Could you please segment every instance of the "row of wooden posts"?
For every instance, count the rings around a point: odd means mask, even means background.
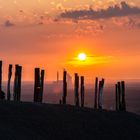
[[[85,89],[84,80],[84,76],[81,76],[79,77],[78,73],[75,73],[74,88],[75,105],[75,106],[79,106],[84,107],[85,105]],[[125,83],[124,81],[120,81],[122,82],[118,82],[115,86],[116,90],[116,110],[119,111],[126,111],[125,94]],[[97,76],[95,79],[95,83],[94,100],[94,109],[101,109],[103,108],[103,104],[102,100],[103,96],[103,91],[104,87],[105,79],[103,79],[99,81],[99,79]],[[60,104],[66,104],[67,92],[67,72],[68,71],[64,70],[63,77],[63,90],[62,101],[60,98]],[[79,94],[79,92],[80,93],[80,97]],[[80,84],[80,88],[79,87]],[[80,89],[80,92],[79,91]]]
[[[83,107],[85,106],[85,91],[84,76],[79,76],[78,73],[75,73],[74,78],[74,96],[75,106],[80,107],[80,106]],[[34,80],[34,97],[33,101],[36,102],[42,102],[43,100],[44,79],[45,72],[46,71],[39,68],[35,68],[34,74],[35,79]],[[122,82],[118,82],[115,86],[116,92],[116,110],[119,111],[124,111],[126,110],[125,95],[125,83],[124,81],[120,81]],[[15,65],[14,85],[13,92],[13,100],[16,101],[20,101],[21,99],[21,89],[22,71],[22,66],[19,65]],[[102,109],[103,107],[102,99],[105,80],[103,79],[99,81],[99,78],[96,77],[95,82],[94,101],[94,109]],[[60,99],[60,104],[67,104],[67,72],[68,71],[64,70],[63,75],[63,90],[62,99]],[[7,93],[7,100],[10,101],[11,99],[11,93],[10,86],[11,88],[11,83],[12,71],[13,67],[10,63],[8,73]],[[2,61],[0,61],[0,98],[1,100],[5,100],[6,99],[5,94],[2,90]]]

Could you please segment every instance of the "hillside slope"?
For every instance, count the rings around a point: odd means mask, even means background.
[[[117,112],[109,111],[97,111],[87,108],[82,109],[67,105],[68,106],[58,105],[28,103],[0,102],[0,139],[3,140],[58,140],[56,139],[65,140],[71,140],[75,139],[80,140],[94,139],[99,140],[97,139],[118,140],[132,140],[130,139],[136,140],[140,139],[140,116],[130,113]]]

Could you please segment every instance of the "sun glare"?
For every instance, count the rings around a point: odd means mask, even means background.
[[[78,55],[78,59],[81,61],[85,61],[87,57],[85,53],[79,53]]]

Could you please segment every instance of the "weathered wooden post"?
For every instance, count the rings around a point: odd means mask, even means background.
[[[120,110],[119,109],[119,95],[118,88],[118,84],[116,84],[115,87],[115,93],[116,103],[115,107],[116,105],[116,111]]]
[[[34,102],[42,102],[43,100],[43,96],[44,84],[44,80],[45,70],[41,70],[40,72],[40,68],[35,68],[35,72],[34,70],[35,74],[34,72],[35,76],[34,74],[35,79],[34,86]]]
[[[121,99],[122,101],[121,94],[121,83],[120,82],[116,83],[118,84],[118,100],[119,110],[121,110]]]
[[[123,81],[121,81],[121,90],[122,94],[121,92],[122,96],[122,102],[121,105],[122,103],[121,108],[122,111],[126,111],[126,107],[125,96],[125,82]]]
[[[98,78],[96,76],[95,83],[95,90],[94,103],[94,109],[97,109],[97,100],[98,88]]]
[[[21,75],[22,71],[22,66],[19,66],[17,63],[15,66],[15,72],[14,85],[14,91],[13,95],[14,101],[20,101],[21,93],[21,79],[22,73]]]
[[[79,106],[79,77],[77,73],[75,73],[75,105],[78,106]]]
[[[0,93],[2,90],[2,61],[0,61]]]
[[[20,65],[15,65],[15,72],[14,83],[14,87],[13,91],[14,89],[13,96],[14,101],[17,101],[17,95],[18,81],[18,66]]]
[[[21,95],[21,85],[22,71],[22,66],[18,66],[18,73],[17,71],[18,75],[17,80],[18,78],[17,83],[18,81],[17,86],[17,101],[20,101]]]
[[[11,97],[10,86],[12,73],[12,65],[10,63],[8,73],[8,78],[7,91],[7,100],[10,101]]]
[[[38,97],[40,93],[40,68],[35,68],[35,77],[34,90],[34,102],[38,102]]]
[[[99,83],[98,87],[99,85],[98,90],[98,100],[97,105],[98,103],[98,109],[100,109],[101,108],[100,101],[101,96],[100,98],[101,94],[101,82],[103,81],[99,81]]]
[[[81,107],[84,107],[84,96],[85,92],[84,81],[84,76],[81,76]]]
[[[5,94],[2,90],[2,61],[0,61],[0,99],[3,100],[5,99]]]
[[[67,90],[67,77],[66,79],[67,75],[67,71],[65,70],[64,69],[63,76],[63,92],[62,103],[65,104],[66,104]]]
[[[102,100],[103,92],[104,84],[104,80],[103,78],[100,82],[99,80],[99,87],[98,100],[98,109],[102,109]]]
[[[41,70],[41,90],[40,95],[39,102],[42,102],[43,101],[43,97],[44,85],[44,80],[45,70]]]
[[[2,87],[2,61],[0,61],[0,93],[1,95]]]

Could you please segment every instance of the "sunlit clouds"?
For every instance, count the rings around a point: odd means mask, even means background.
[[[24,80],[31,80],[33,76],[33,68],[38,66],[47,69],[47,79],[50,80],[54,79],[56,71],[63,70],[64,67],[69,71],[71,75],[75,72],[83,73],[88,76],[92,72],[95,74],[101,74],[111,78],[123,76],[125,77],[136,78],[140,75],[140,66],[134,63],[140,61],[139,53],[140,51],[140,41],[139,37],[140,31],[140,0],[124,0],[126,1],[118,0],[32,0],[28,1],[18,0],[5,0],[7,1],[0,0],[0,57],[7,63],[18,63],[24,66]],[[86,54],[86,58],[83,62],[77,58],[78,54],[82,52]],[[3,77],[7,80],[7,74]],[[134,72],[130,72],[132,67]],[[124,76],[123,73],[127,73]]]

